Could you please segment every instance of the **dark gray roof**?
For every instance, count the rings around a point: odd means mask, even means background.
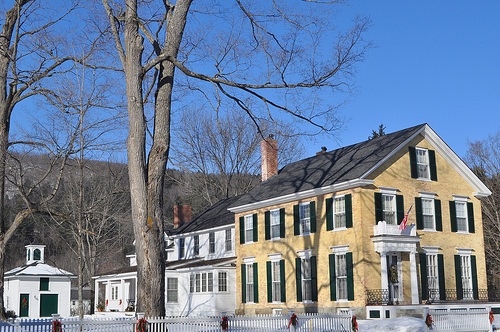
[[[229,206],[230,206],[238,200],[240,196],[237,196],[229,198],[220,201],[214,205],[210,207],[197,216],[190,222],[183,225],[176,230],[173,230],[173,234],[177,234],[188,233],[207,229],[227,225],[234,224],[234,213],[227,210]]]
[[[280,170],[278,174],[259,184],[229,207],[235,207],[313,189],[345,182],[350,180],[359,179],[403,143],[424,128],[426,124],[422,124],[376,138],[321,154],[289,164]]]

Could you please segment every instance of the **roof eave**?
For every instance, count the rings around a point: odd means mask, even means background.
[[[314,197],[319,195],[331,193],[363,186],[372,185],[375,181],[361,178],[359,178],[339,183],[318,188],[317,188],[281,196],[265,200],[229,208],[228,210],[234,213],[240,213],[254,210],[274,205],[282,204],[303,199]]]

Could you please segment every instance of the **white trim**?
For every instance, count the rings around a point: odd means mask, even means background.
[[[251,264],[255,262],[255,256],[250,256],[252,257],[244,257],[242,260],[244,264]]]
[[[437,195],[436,193],[430,192],[419,192],[419,196],[420,198],[435,199],[435,198]]]
[[[366,172],[360,176],[360,179],[364,179],[388,160],[391,158],[404,147],[410,143],[413,139],[419,135],[422,135],[440,155],[443,158],[477,191],[471,193],[478,198],[483,198],[491,195],[491,192],[484,184],[467,166],[458,156],[431,128],[427,123],[422,128],[397,147],[394,149],[379,162]],[[439,179],[439,173],[438,175],[438,181]]]
[[[323,195],[349,189],[370,185],[374,184],[374,180],[362,179],[355,179],[344,182],[319,188],[316,188],[300,192],[277,197],[240,206],[232,207],[228,209],[230,212],[237,213],[256,210],[260,208],[268,207],[273,205],[277,205],[300,200],[309,198],[313,198],[320,195]]]
[[[382,194],[391,195],[396,195],[399,190],[399,189],[396,188],[386,187],[379,186],[380,191]]]
[[[437,246],[422,246],[422,248],[426,254],[438,254],[439,250],[441,250],[441,247]]]
[[[330,248],[334,254],[344,254],[348,252],[349,252],[349,245],[340,245],[336,246],[331,246]]]
[[[458,248],[457,246],[456,251],[457,249],[457,254],[461,256],[470,256],[474,250],[470,248]]]
[[[461,202],[467,202],[469,198],[468,196],[456,195],[452,195],[454,200],[454,201]]]
[[[301,250],[297,251],[298,257],[302,259],[308,259],[312,257],[313,255],[313,251],[312,249],[309,249],[305,250]]]
[[[273,254],[268,254],[269,260],[272,261],[278,261],[282,259],[282,254],[280,253],[277,253]]]
[[[222,230],[234,228],[234,223],[231,224],[203,229],[204,230],[199,230],[190,232],[182,233],[177,233],[169,236],[173,240],[180,237],[186,237],[199,234],[205,234]]]

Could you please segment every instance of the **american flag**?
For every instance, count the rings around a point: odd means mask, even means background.
[[[401,222],[399,226],[400,231],[401,230],[405,230],[406,228],[407,223],[408,219],[408,216],[413,206],[414,205],[411,205]]]

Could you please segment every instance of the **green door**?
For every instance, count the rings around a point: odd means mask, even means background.
[[[58,313],[58,295],[56,294],[41,294],[40,301],[40,317],[49,317],[53,314]]]
[[[22,317],[28,317],[29,315],[29,294],[20,294],[20,303],[19,316]]]

